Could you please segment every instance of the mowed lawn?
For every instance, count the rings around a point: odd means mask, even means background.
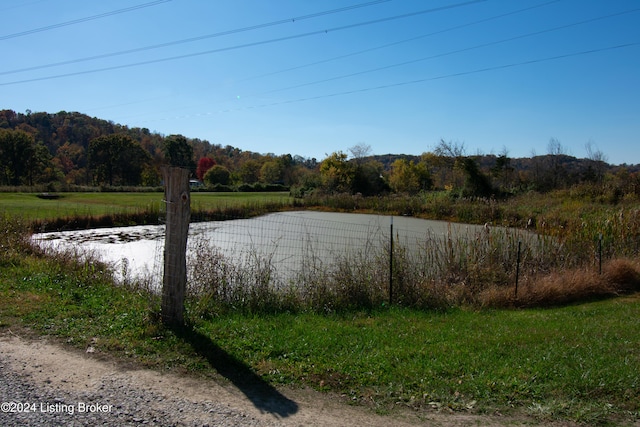
[[[19,217],[28,220],[42,220],[71,217],[96,216],[144,211],[164,210],[163,193],[159,192],[124,192],[120,193],[94,192],[75,192],[71,193],[59,193],[59,198],[50,200],[38,198],[36,193],[0,193],[0,214]],[[287,203],[290,199],[288,192],[226,193],[193,192],[191,204],[192,210],[205,210],[253,204],[278,202]]]

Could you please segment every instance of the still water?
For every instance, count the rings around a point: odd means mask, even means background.
[[[312,258],[328,263],[337,257],[350,253],[372,253],[382,247],[388,247],[392,230],[395,244],[400,244],[407,248],[417,248],[428,238],[475,234],[484,231],[482,226],[457,224],[406,217],[306,211],[274,213],[250,219],[195,223],[190,224],[187,253],[188,258],[195,251],[208,250],[214,247],[230,259],[242,262],[250,257],[262,257],[269,260],[281,274],[298,271],[304,267],[304,262]],[[150,278],[157,285],[162,282],[164,240],[165,226],[136,226],[34,234],[33,240],[48,250],[74,250],[82,254],[90,254],[109,264],[120,279]]]

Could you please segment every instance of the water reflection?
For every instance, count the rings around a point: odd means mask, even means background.
[[[190,224],[187,254],[208,246],[197,243],[204,241],[218,249],[228,259],[241,263],[249,257],[263,257],[271,262],[278,274],[284,277],[300,271],[311,256],[327,264],[337,257],[356,251],[368,251],[389,245],[392,222],[394,240],[405,248],[418,250],[427,237],[480,232],[484,229],[479,226],[452,224],[441,221],[432,221],[406,217],[394,217],[375,215],[299,211],[268,214],[257,218]],[[119,279],[142,277],[150,278],[158,286],[162,281],[164,238],[165,226],[133,226],[35,234],[34,240],[50,250],[60,250],[71,249],[93,254],[111,265]]]

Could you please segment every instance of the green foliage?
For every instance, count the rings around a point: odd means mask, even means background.
[[[205,246],[194,253],[201,261],[192,265],[198,278],[192,283],[187,308],[192,333],[215,342],[227,359],[239,360],[270,383],[303,385],[342,394],[385,413],[400,405],[422,411],[438,410],[529,415],[539,422],[566,421],[590,425],[635,423],[640,412],[638,343],[640,306],[637,295],[552,308],[509,310],[468,308],[482,306],[481,292],[489,284],[511,290],[516,241],[526,241],[521,270],[535,290],[548,286],[549,268],[567,274],[572,266],[593,271],[594,233],[602,232],[606,254],[637,257],[640,232],[637,200],[626,194],[614,205],[597,204],[565,190],[544,196],[534,194],[500,203],[464,200],[441,193],[402,199],[402,204],[390,198],[358,198],[364,203],[393,209],[440,205],[439,210],[455,217],[461,208],[467,216],[477,212],[524,226],[533,215],[533,226],[546,235],[527,240],[523,232],[493,228],[470,237],[445,236],[444,243],[431,235],[417,260],[399,244],[394,247],[397,306],[386,307],[386,252],[369,251],[343,258],[330,267],[309,260],[303,274],[287,287],[271,288],[272,266],[268,258],[249,257],[244,268]],[[90,341],[97,350],[147,366],[211,373],[215,367],[183,335],[162,327],[157,316],[158,298],[136,282],[114,287],[109,271],[98,263],[78,261],[78,253],[47,257],[29,246],[26,224],[8,216],[0,218],[0,328],[29,327],[83,348]],[[607,269],[600,280],[638,285],[640,277],[634,264],[617,262],[615,268]],[[241,196],[195,193],[194,204],[216,201],[218,205]],[[581,283],[599,276],[595,273],[574,278]],[[313,300],[315,310],[300,303]],[[245,205],[249,197],[265,197],[242,194]],[[410,301],[421,301],[409,309]]]
[[[262,182],[269,183],[275,183],[282,180],[282,176],[284,171],[284,166],[281,161],[275,160],[265,161],[262,166],[260,170],[260,178]]]
[[[190,145],[185,137],[181,135],[171,135],[165,138],[163,148],[163,153],[165,157],[165,161],[171,166],[178,167],[195,171],[195,163],[193,157],[193,147]]]
[[[406,159],[397,159],[392,165],[392,167],[389,179],[391,187],[396,193],[416,194],[422,191],[430,190],[433,186],[433,182],[424,162],[415,163]]]
[[[331,194],[340,193],[358,194],[368,196],[380,194],[387,192],[389,188],[382,176],[383,172],[382,164],[373,160],[366,161],[360,158],[348,160],[346,154],[342,152],[334,152],[321,163],[319,169],[321,182],[321,186],[324,192]]]
[[[211,186],[216,185],[228,185],[230,182],[230,174],[229,170],[225,167],[221,165],[215,165],[210,168],[206,172],[203,177],[204,183]]]
[[[36,144],[33,136],[25,131],[19,130],[14,130],[0,129],[0,185],[13,185],[15,186],[23,184],[32,185],[37,182],[45,180],[55,173],[52,169],[49,153],[42,144]]]
[[[142,148],[140,144],[128,136],[123,134],[114,134],[114,135],[99,137],[91,141],[88,150],[88,166],[93,175],[94,183],[98,184],[117,185],[139,185],[142,181],[142,172],[151,159],[148,153]]]
[[[351,186],[353,178],[353,165],[347,161],[347,154],[342,152],[334,152],[322,162],[320,166],[320,175],[321,173],[323,187],[330,193],[351,192]]]
[[[487,176],[479,170],[478,166],[475,160],[467,156],[466,158],[460,159],[457,166],[464,172],[465,176],[464,185],[462,189],[462,195],[465,197],[489,197],[493,195],[494,191]]]

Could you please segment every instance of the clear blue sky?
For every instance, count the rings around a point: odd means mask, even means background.
[[[382,1],[360,0],[171,0],[164,1],[0,0],[0,53],[0,108],[49,112],[76,111],[133,127],[144,127],[163,134],[178,134],[262,153],[293,154],[320,159],[333,152],[364,143],[371,146],[373,154],[419,154],[432,150],[441,139],[465,145],[468,154],[498,154],[506,150],[512,158],[547,153],[550,139],[555,137],[570,156],[587,157],[586,143],[601,151],[612,164],[640,164],[640,1],[636,0],[396,0]]]

